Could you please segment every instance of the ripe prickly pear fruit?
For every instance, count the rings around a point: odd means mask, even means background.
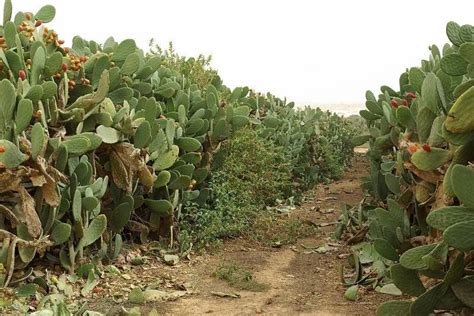
[[[35,25],[35,27],[37,27],[41,26],[42,22],[40,20],[36,20]]]
[[[6,150],[4,146],[0,146],[0,153],[4,153]]]
[[[22,69],[20,69],[18,73],[18,75],[21,80],[25,80],[26,78],[26,72]]]
[[[394,99],[392,99],[391,102],[391,106],[394,108],[398,108],[398,102]]]
[[[412,154],[416,152],[418,150],[418,146],[416,144],[412,143],[408,146],[408,151]]]
[[[220,105],[220,107],[224,107],[226,104],[224,100],[221,100]]]
[[[432,150],[431,149],[430,145],[426,144],[425,144],[422,146],[423,150],[428,151],[428,152]]]
[[[415,99],[416,98],[416,94],[412,92],[408,92],[407,95],[408,98],[411,99]]]
[[[62,71],[65,72],[67,71],[68,67],[68,65],[64,63],[63,63],[61,67]]]
[[[406,99],[402,99],[402,105],[408,107],[408,101]]]

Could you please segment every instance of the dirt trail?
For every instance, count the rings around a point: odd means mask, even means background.
[[[331,238],[334,225],[329,225],[320,229],[315,235],[299,241],[293,245],[276,248],[263,246],[243,238],[225,242],[223,247],[213,254],[196,257],[188,264],[181,264],[176,267],[149,267],[143,274],[155,278],[159,277],[186,282],[191,281],[195,287],[196,294],[183,297],[175,301],[149,304],[141,311],[156,308],[161,315],[252,315],[258,314],[269,315],[374,315],[378,304],[388,299],[388,297],[374,292],[361,293],[361,299],[356,302],[350,302],[343,298],[344,288],[341,284],[340,272],[341,265],[345,264],[349,249]],[[314,190],[313,198],[289,215],[318,224],[335,222],[339,216],[341,203],[354,204],[361,200],[360,179],[367,172],[368,164],[360,154],[354,158],[353,166],[344,174],[342,179],[326,186],[322,185]],[[238,291],[211,275],[222,262],[227,262],[244,267],[252,272],[257,281],[268,284],[270,288],[266,291],[260,292]],[[239,292],[240,298],[224,298],[213,295],[215,291],[227,293]],[[314,251],[308,254],[308,249],[314,249],[321,246],[326,247],[329,251],[321,254]],[[113,308],[108,312],[113,313]]]
[[[345,263],[344,254],[348,254],[348,248],[339,245],[329,238],[335,226],[327,226],[315,235],[298,242],[293,246],[285,246],[279,249],[262,247],[254,248],[251,242],[244,240],[237,240],[227,243],[221,251],[196,267],[194,272],[199,280],[197,286],[200,294],[167,304],[165,309],[171,315],[196,315],[205,314],[228,315],[254,315],[259,313],[267,315],[373,315],[378,304],[386,298],[379,294],[365,293],[359,302],[349,302],[343,298],[344,288],[340,282],[340,266]],[[331,223],[338,219],[340,206],[344,203],[353,205],[361,200],[360,179],[366,173],[367,163],[359,154],[354,160],[353,167],[345,173],[342,179],[327,186],[319,186],[314,192],[313,198],[290,215],[317,223]],[[271,288],[265,292],[252,292],[240,291],[241,298],[237,299],[215,297],[211,295],[211,291],[232,292],[232,288],[210,276],[216,265],[223,261],[239,264],[253,271],[256,280],[270,284]],[[329,244],[334,244],[334,250],[324,254],[313,253],[307,254],[302,246],[317,247]]]

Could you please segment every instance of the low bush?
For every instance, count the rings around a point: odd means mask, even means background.
[[[201,245],[211,243],[223,238],[238,236],[251,225],[257,214],[267,206],[275,204],[277,200],[281,200],[287,198],[291,192],[291,178],[288,165],[285,161],[280,149],[266,142],[258,136],[255,130],[245,129],[240,131],[230,140],[223,143],[219,154],[214,162],[212,175],[209,181],[209,186],[213,193],[212,202],[202,207],[191,203],[184,207],[180,224],[182,238],[190,238]]]

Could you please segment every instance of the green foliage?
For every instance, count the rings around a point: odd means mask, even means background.
[[[290,183],[289,165],[285,158],[281,153],[282,148],[267,144],[264,139],[258,138],[257,133],[249,129],[245,129],[237,133],[231,141],[224,143],[221,148],[223,157],[213,166],[216,174],[211,180],[217,187],[229,187],[225,189],[229,198],[239,200],[244,204],[253,204],[256,208],[260,209],[268,205],[273,205],[277,200],[282,199],[288,196]]]
[[[72,39],[72,47],[64,47],[56,32],[46,26],[57,14],[53,6],[45,5],[35,15],[19,11],[13,22],[11,1],[5,1],[3,23],[0,29],[0,198],[0,223],[3,252],[0,263],[7,268],[0,273],[1,285],[7,286],[17,275],[16,269],[25,269],[38,254],[47,253],[46,258],[74,273],[78,263],[94,256],[100,259],[116,259],[122,245],[122,232],[142,242],[150,238],[177,240],[171,234],[181,231],[196,236],[212,239],[240,234],[258,211],[279,199],[283,199],[321,180],[337,176],[349,160],[351,149],[348,140],[352,135],[342,118],[317,110],[294,110],[294,105],[269,94],[262,96],[245,87],[229,89],[209,66],[210,57],[184,58],[175,53],[172,46],[165,52],[155,47],[147,53],[137,47],[133,38],[117,42],[111,37],[101,44],[77,36]],[[290,187],[292,182],[299,182],[299,188]],[[243,133],[233,138],[243,128]]]
[[[204,88],[207,84],[211,83],[215,80],[220,80],[216,71],[211,68],[210,65],[212,58],[211,56],[200,55],[196,57],[187,58],[176,53],[173,44],[169,43],[168,49],[164,50],[156,44],[154,40],[150,40],[150,54],[160,56],[162,65],[171,70],[183,74],[189,78],[201,88]]]
[[[274,103],[263,103],[261,111],[266,117],[263,122],[259,135],[272,141],[278,146],[282,147],[286,159],[289,163],[294,182],[298,184],[294,191],[300,193],[320,182],[339,178],[349,163],[353,154],[353,146],[351,139],[355,132],[354,126],[347,120],[329,112],[325,112],[319,109],[306,108],[299,110],[294,109],[293,106],[281,106],[282,101],[270,95],[269,99]]]
[[[371,91],[366,94],[368,112],[360,113],[366,119],[369,132],[366,136],[369,140],[370,173],[363,185],[373,198],[373,204],[383,205],[387,209],[377,208],[370,211],[368,216],[369,236],[379,254],[395,263],[391,269],[391,278],[401,291],[417,297],[413,302],[388,302],[381,305],[378,311],[379,315],[398,314],[427,315],[438,309],[457,310],[472,308],[471,302],[465,299],[467,291],[472,298],[474,293],[466,280],[469,273],[467,268],[472,262],[471,254],[474,249],[473,192],[473,173],[471,164],[474,159],[474,153],[472,143],[474,103],[473,76],[473,44],[474,27],[470,25],[460,26],[452,21],[446,27],[448,37],[453,45],[445,44],[442,54],[433,44],[429,60],[423,60],[420,67],[413,67],[401,75],[399,91],[383,87],[377,99]],[[432,280],[423,283],[419,282],[422,274]],[[422,246],[413,242],[424,235]],[[462,291],[456,291],[456,287],[463,287]]]
[[[240,130],[232,139],[222,144],[219,154],[215,158],[212,175],[210,179],[209,187],[212,191],[213,198],[211,202],[203,207],[190,205],[183,210],[183,218],[180,224],[183,233],[192,236],[193,240],[204,244],[213,242],[221,238],[238,236],[248,229],[256,217],[266,206],[275,204],[277,200],[285,199],[290,192],[291,183],[289,169],[280,148],[267,143],[263,139],[259,138],[256,131],[249,129]]]

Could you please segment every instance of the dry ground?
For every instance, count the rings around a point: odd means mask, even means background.
[[[119,278],[104,289],[104,293],[117,291],[117,286],[126,293],[132,288],[138,286],[146,287],[153,283],[161,289],[175,290],[192,289],[193,294],[183,296],[173,301],[147,303],[141,306],[143,313],[153,308],[163,315],[253,315],[257,314],[272,315],[374,315],[378,304],[388,299],[388,296],[372,292],[361,293],[359,300],[353,303],[343,298],[344,288],[341,283],[340,268],[346,261],[345,257],[349,252],[348,247],[333,240],[331,236],[334,225],[328,225],[320,229],[317,233],[294,244],[277,248],[262,245],[245,238],[227,241],[215,253],[191,257],[191,261],[183,261],[172,267],[150,261],[144,265],[134,267],[129,273],[133,278],[127,281]],[[346,172],[342,179],[326,186],[322,185],[315,189],[308,201],[290,215],[316,224],[336,222],[341,204],[356,204],[361,200],[360,179],[367,171],[367,163],[361,154],[354,157],[353,167]],[[242,291],[231,287],[225,282],[212,275],[223,262],[245,268],[252,272],[255,280],[269,285],[269,289],[261,292]],[[129,308],[135,306],[127,302],[124,295],[123,303],[114,303],[111,298],[98,294],[96,299],[91,302],[90,309],[105,312],[110,315],[118,314],[123,306]],[[240,298],[217,297],[213,292],[238,293]],[[323,254],[308,251],[303,245],[313,249],[324,245],[329,251]]]

